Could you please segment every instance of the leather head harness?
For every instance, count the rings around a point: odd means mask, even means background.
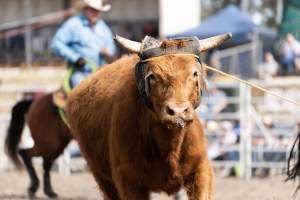
[[[141,95],[142,99],[146,106],[153,110],[153,105],[146,93],[145,88],[145,77],[149,66],[148,61],[164,56],[177,54],[182,55],[191,55],[195,57],[199,61],[200,65],[202,64],[200,58],[200,46],[198,38],[194,37],[180,38],[164,41],[163,42],[152,37],[146,36],[142,42],[141,50],[139,54],[140,60],[135,67],[135,78],[137,83],[139,94]],[[199,103],[201,94],[199,96]]]

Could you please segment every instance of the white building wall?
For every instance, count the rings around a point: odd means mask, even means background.
[[[159,0],[159,12],[160,10],[159,16],[160,14],[159,22],[160,36],[167,36],[182,32],[195,27],[200,23],[200,13],[201,7],[200,0]]]

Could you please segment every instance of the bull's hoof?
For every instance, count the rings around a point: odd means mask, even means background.
[[[47,196],[52,199],[56,199],[58,196],[56,193],[51,190],[45,190],[44,192],[46,196]]]
[[[181,175],[178,175],[176,174],[168,178],[167,184],[165,190],[165,192],[169,195],[173,194],[179,191],[183,184],[183,179]]]

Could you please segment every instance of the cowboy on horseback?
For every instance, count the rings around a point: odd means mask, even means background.
[[[58,104],[59,101],[55,101],[54,95],[61,96],[67,96],[60,92],[46,94],[36,99],[24,99],[16,103],[12,110],[12,114],[5,141],[5,145],[6,153],[17,166],[21,166],[22,164],[19,158],[21,158],[30,178],[30,184],[28,190],[28,194],[30,198],[34,197],[39,187],[40,183],[32,162],[32,157],[38,156],[43,158],[43,166],[44,170],[43,181],[43,188],[46,195],[51,198],[56,198],[57,196],[52,187],[50,175],[51,168],[54,162],[73,138],[64,118],[63,112],[65,101],[61,104]],[[55,53],[61,56],[68,62],[69,68],[68,76],[63,86],[64,92],[67,93],[100,66],[104,64],[106,60],[112,59],[116,49],[113,40],[112,34],[109,28],[100,17],[101,13],[110,10],[111,5],[107,4],[103,4],[103,0],[84,0],[81,4],[82,10],[81,14],[73,17],[63,24],[54,37],[51,47]],[[64,97],[60,100],[67,100]]]
[[[55,54],[61,56],[67,61],[69,70],[68,77],[63,86],[64,91],[67,93],[93,72],[107,61],[112,60],[116,50],[111,30],[101,18],[101,14],[110,10],[111,6],[110,4],[105,4],[103,0],[83,0],[80,5],[82,12],[78,15],[71,18],[62,25],[55,35],[51,44],[51,48]]]

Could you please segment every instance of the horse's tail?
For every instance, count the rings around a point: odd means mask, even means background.
[[[296,180],[298,177],[299,179],[299,184],[297,188],[297,191],[300,190],[300,130],[298,134],[298,135],[295,140],[291,150],[290,153],[288,160],[287,167],[287,180]]]
[[[33,101],[32,99],[28,100],[22,100],[16,103],[13,107],[11,116],[11,120],[8,128],[6,137],[5,142],[5,149],[7,154],[16,166],[20,168],[21,164],[20,160],[18,156],[18,145],[20,141],[25,122],[25,115],[29,109]]]

